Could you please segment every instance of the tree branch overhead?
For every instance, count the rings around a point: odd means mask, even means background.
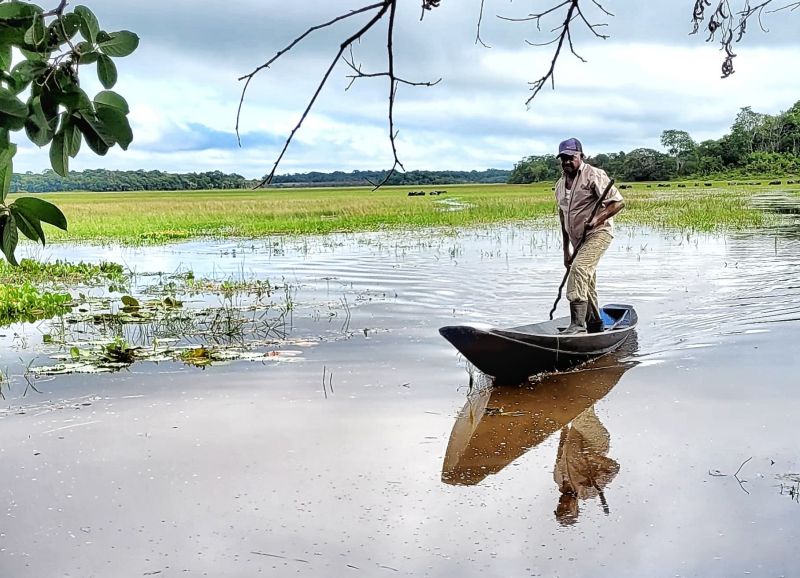
[[[393,165],[383,181],[375,186],[380,187],[399,168],[404,170],[398,155],[396,143],[397,132],[394,125],[394,110],[397,88],[400,83],[415,86],[432,86],[438,83],[441,79],[431,82],[412,82],[399,77],[395,74],[394,59],[394,42],[395,22],[398,0],[383,0],[350,11],[318,25],[311,27],[280,51],[272,58],[238,79],[245,82],[241,95],[236,118],[236,135],[240,138],[239,127],[242,108],[248,87],[254,77],[284,55],[288,53],[314,32],[355,16],[372,12],[370,19],[349,36],[344,39],[295,126],[287,138],[282,149],[271,170],[257,186],[257,188],[269,185],[274,178],[278,167],[294,137],[308,116],[337,64],[342,60],[355,74],[347,76],[351,81],[347,88],[358,78],[386,77],[389,81],[388,100],[388,112],[389,138],[394,160]],[[355,62],[352,52],[352,45],[360,40],[386,17],[387,19],[387,46],[386,51],[387,71],[375,73],[364,73]],[[441,0],[422,0],[422,17],[428,11],[439,7]],[[350,60],[344,54],[350,50]]]

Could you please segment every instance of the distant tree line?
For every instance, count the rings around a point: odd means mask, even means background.
[[[30,172],[12,175],[10,191],[15,192],[102,191],[182,190],[244,189],[253,187],[259,181],[249,179],[237,174],[228,174],[218,171],[179,174],[153,170],[122,171],[99,169],[80,171],[70,171],[66,177],[62,177],[49,169],[39,173]],[[507,183],[511,170],[490,169],[483,171],[411,171],[392,175],[387,184],[392,185],[440,185],[466,183]],[[329,173],[319,172],[300,173],[275,176],[272,187],[359,186],[380,182],[385,176],[387,171],[357,171],[347,172],[338,171]]]
[[[436,185],[482,183],[507,183],[511,174],[511,170],[490,169],[481,171],[422,171],[394,172],[385,184],[390,185]],[[314,172],[279,175],[274,176],[272,180],[272,186],[295,186],[299,187],[328,186],[359,186],[382,182],[386,177],[388,171],[363,171],[357,170],[349,172],[336,171],[328,173],[322,172]]]
[[[133,171],[123,171],[99,169],[80,171],[70,171],[64,178],[49,169],[39,173],[30,172],[12,175],[10,191],[15,192],[106,191],[170,190],[242,189],[251,186],[255,182],[237,174],[226,174],[219,171],[182,174],[169,173],[156,170],[150,171],[139,170]]]
[[[717,140],[707,140],[696,143],[687,131],[672,129],[661,132],[661,143],[666,152],[648,148],[638,148],[628,152],[598,154],[587,159],[589,163],[601,168],[619,180],[632,181],[655,181],[699,177],[720,179],[753,176],[779,176],[800,174],[800,100],[788,110],[775,115],[754,112],[751,107],[743,107],[734,119],[729,133]],[[557,180],[561,173],[560,162],[552,155],[528,156],[515,164],[508,183],[526,183]]]

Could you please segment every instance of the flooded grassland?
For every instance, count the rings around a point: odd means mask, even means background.
[[[633,303],[641,319],[636,338],[622,350],[564,374],[544,376],[515,387],[492,388],[437,332],[438,327],[469,320],[510,326],[546,318],[563,272],[559,237],[551,227],[519,223],[441,230],[350,233],[248,240],[200,240],[145,247],[55,245],[36,252],[37,259],[122,263],[130,276],[70,289],[71,307],[53,319],[8,325],[0,330],[2,514],[0,518],[0,576],[500,576],[793,576],[800,562],[795,545],[800,535],[800,445],[797,440],[800,303],[800,231],[791,204],[783,205],[780,226],[768,230],[719,233],[689,233],[622,225],[598,272],[601,302]]]

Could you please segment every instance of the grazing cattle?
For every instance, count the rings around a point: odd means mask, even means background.
[[[769,185],[781,185],[782,183],[782,181],[780,180],[774,180],[776,181],[771,181],[770,180]]]
[[[684,188],[687,186],[684,184],[678,184],[677,187],[680,188]]]
[[[703,184],[707,187],[713,186],[713,183],[707,182]]]

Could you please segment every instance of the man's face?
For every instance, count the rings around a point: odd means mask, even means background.
[[[567,175],[572,176],[576,174],[579,167],[581,163],[581,158],[580,154],[574,155],[561,154],[560,157],[562,169]]]

